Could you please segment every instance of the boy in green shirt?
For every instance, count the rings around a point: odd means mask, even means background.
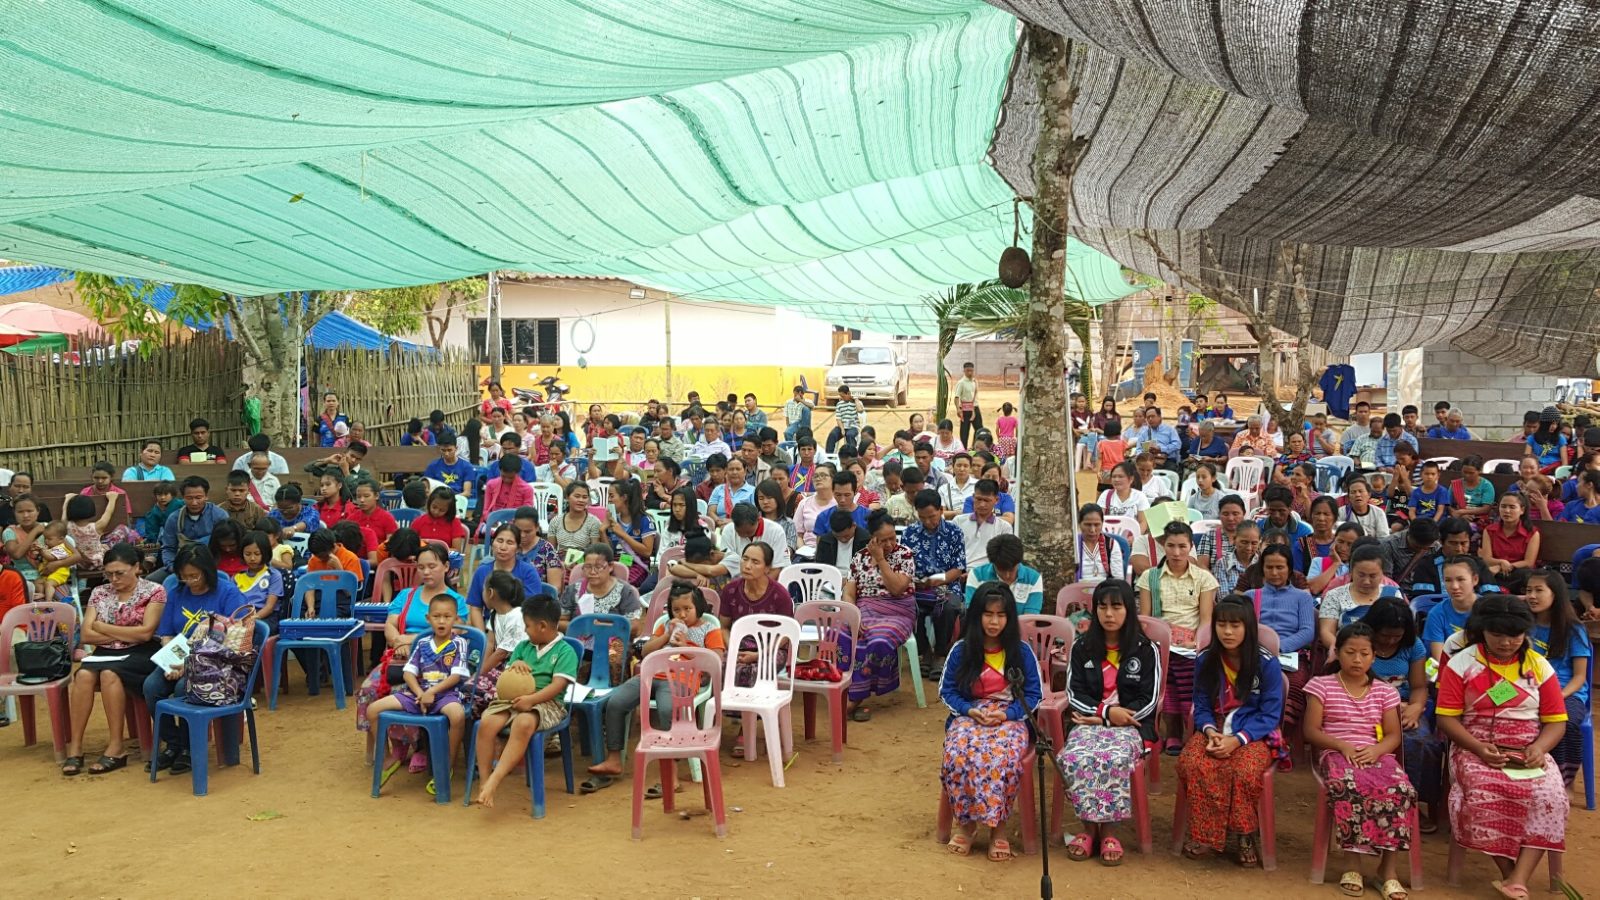
[[[528,639],[519,644],[512,653],[498,682],[496,699],[489,704],[479,722],[476,744],[476,761],[481,787],[477,802],[485,807],[493,807],[495,790],[508,773],[516,771],[521,764],[534,732],[558,725],[568,715],[563,701],[568,687],[576,683],[579,663],[578,654],[564,641],[558,629],[560,610],[555,600],[541,593],[523,602],[521,609]],[[499,732],[509,724],[510,732],[496,767],[494,763]]]

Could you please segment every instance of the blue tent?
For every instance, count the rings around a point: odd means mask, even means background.
[[[348,347],[358,349],[385,349],[396,342],[405,350],[432,350],[425,347],[386,336],[377,330],[337,311],[326,315],[307,333],[306,344],[317,349]],[[66,269],[44,266],[0,267],[0,296],[23,292],[72,279],[72,273]],[[164,314],[175,293],[171,285],[162,284],[149,298],[151,305]],[[212,327],[210,322],[184,321],[185,325],[204,331]]]

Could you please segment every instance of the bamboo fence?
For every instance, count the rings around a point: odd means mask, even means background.
[[[352,422],[364,424],[366,440],[384,446],[397,446],[407,423],[413,417],[426,421],[432,409],[444,410],[450,423],[458,422],[461,414],[476,406],[480,397],[475,367],[464,351],[451,349],[443,351],[365,350],[341,349],[310,351],[308,363],[319,390],[309,398],[313,415],[322,412],[322,394],[330,389],[339,395],[342,411]]]
[[[168,450],[189,443],[189,422],[198,416],[211,422],[211,441],[227,448],[241,445],[246,434],[242,419],[242,354],[239,346],[214,333],[169,342],[146,356],[119,353],[114,349],[83,352],[89,362],[74,364],[49,355],[14,355],[0,352],[0,467],[33,473],[40,478],[52,477],[57,469],[85,467],[105,458],[120,470],[134,463],[143,440],[158,438]],[[103,362],[92,355],[108,353]]]

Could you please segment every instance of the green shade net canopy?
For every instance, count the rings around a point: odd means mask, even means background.
[[[1017,20],[977,0],[683,0],[653,5],[618,0],[294,2],[0,1],[0,244],[0,257],[245,293],[413,285],[497,269],[620,277],[690,296],[781,305],[832,321],[897,333],[932,333],[935,322],[917,298],[951,284],[989,279],[1013,234],[1013,192],[987,160],[1015,47]],[[1067,293],[1097,304],[1134,292],[1113,260],[1074,241]]]

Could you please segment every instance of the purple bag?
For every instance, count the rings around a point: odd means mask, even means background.
[[[243,607],[247,611],[243,617],[212,616],[209,626],[201,634],[184,665],[188,702],[209,706],[222,706],[240,702],[244,696],[245,685],[260,648],[253,647],[254,609]]]

